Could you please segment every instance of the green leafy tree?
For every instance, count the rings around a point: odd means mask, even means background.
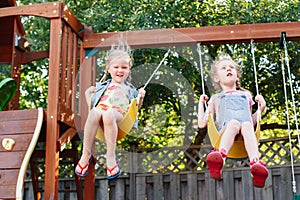
[[[300,21],[299,15],[300,5],[299,1],[277,0],[272,1],[266,0],[260,1],[228,0],[176,1],[140,0],[134,1],[128,0],[122,1],[92,0],[88,1],[82,0],[64,0],[66,4],[82,23],[93,28],[95,33],[106,32],[174,28],[229,25],[277,22],[293,22]],[[143,134],[142,139],[138,140],[140,145],[147,146],[163,146],[180,143],[175,139],[179,134],[183,134],[187,131],[192,131],[191,135],[198,133],[196,128],[190,129],[195,123],[196,116],[194,115],[187,119],[182,119],[180,115],[182,107],[179,93],[175,94],[159,85],[151,84],[147,88],[147,94],[146,101],[141,111],[140,119],[143,126],[150,126],[148,132]],[[257,64],[259,91],[266,99],[268,108],[263,118],[263,123],[273,123],[273,128],[285,123],[285,103],[283,93],[283,87],[281,65],[281,51],[278,43],[256,43],[255,60]],[[23,66],[22,71],[22,96],[20,102],[21,108],[27,108],[35,106],[41,106],[46,107],[47,91],[47,70],[48,60],[42,60]],[[181,48],[190,59],[188,62],[180,57],[168,57],[167,64],[188,80],[194,91],[195,96],[186,95],[188,112],[195,113],[194,107],[197,106],[197,100],[202,92],[199,72],[199,68],[191,63],[198,62],[197,53],[190,47]],[[203,46],[204,51],[208,53],[211,58],[215,58],[220,54],[228,54],[238,61],[243,67],[242,85],[250,90],[255,94],[252,60],[249,44],[230,44],[226,45],[213,45]],[[27,36],[31,44],[31,50],[47,50],[49,46],[49,21],[36,17],[22,17]],[[291,70],[297,108],[299,107],[299,42],[290,42],[288,45]],[[159,63],[163,54],[161,49],[134,49],[135,66],[140,66],[150,63]],[[24,5],[35,3],[50,2],[43,0],[20,0],[17,5]],[[274,129],[274,131],[265,133],[264,137],[277,137],[286,134]],[[166,120],[161,121],[157,120],[162,112]],[[206,88],[209,94],[211,89],[209,82]],[[204,64],[209,67],[209,62]],[[129,137],[128,140],[136,140]],[[122,145],[126,146],[126,140]],[[188,139],[183,136],[182,140]],[[207,73],[205,77],[209,80]]]

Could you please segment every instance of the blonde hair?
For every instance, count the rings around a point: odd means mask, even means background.
[[[119,39],[119,44],[117,45],[112,45],[111,49],[107,52],[105,60],[106,60],[106,70],[104,76],[103,81],[105,81],[107,76],[109,66],[116,61],[124,58],[127,60],[128,60],[129,66],[131,68],[133,64],[133,59],[130,46],[128,45],[126,41],[124,41],[122,35]],[[131,80],[131,73],[129,73],[127,80],[129,83]]]
[[[242,78],[241,77],[243,72],[242,69],[238,63],[234,61],[231,57],[225,56],[220,56],[218,59],[213,62],[210,72],[211,73],[211,77],[213,81],[215,88],[221,90],[221,87],[219,83],[217,82],[215,82],[214,78],[217,74],[217,68],[220,63],[224,61],[230,61],[233,65],[235,68],[237,72],[238,78]],[[239,79],[238,79],[236,83],[236,88],[240,90],[247,91],[249,91],[243,88],[242,88],[240,84]]]

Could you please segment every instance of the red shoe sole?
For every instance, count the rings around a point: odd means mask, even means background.
[[[253,185],[256,187],[260,187],[260,188],[264,187],[266,178],[268,177],[268,172],[267,168],[260,164],[254,164],[251,168],[251,172],[253,179]]]
[[[210,177],[214,179],[220,180],[222,176],[222,171],[221,171],[223,167],[223,163],[224,163],[223,159],[220,153],[218,152],[212,152],[208,154],[206,158],[206,162],[210,171]]]

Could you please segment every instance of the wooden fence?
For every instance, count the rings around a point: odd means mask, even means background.
[[[121,200],[125,199],[134,200],[192,200],[197,199],[202,200],[236,200],[293,200],[292,182],[294,178],[297,184],[296,189],[300,194],[300,158],[298,141],[296,137],[292,137],[292,147],[294,166],[291,166],[290,145],[288,137],[272,139],[261,140],[259,145],[261,157],[266,163],[270,173],[264,188],[253,188],[252,183],[248,160],[227,160],[226,164],[223,170],[223,179],[220,181],[215,181],[209,177],[209,172],[205,163],[205,158],[211,147],[210,145],[192,146],[188,148],[180,147],[176,147],[160,149],[136,149],[134,146],[129,152],[121,151],[118,152],[120,165],[123,173],[121,177],[112,181],[107,181],[105,177],[104,159],[101,155],[97,158],[95,188],[95,199],[102,199]],[[75,182],[73,178],[67,179],[59,179],[59,199],[64,200],[77,199]],[[33,199],[33,195],[31,183],[29,179],[25,182],[24,193],[24,199],[29,200]],[[74,166],[63,168],[63,159],[60,163],[60,171],[67,169],[73,170],[65,173],[72,177]],[[43,182],[41,179],[40,186],[40,190],[43,191]]]
[[[130,174],[109,182],[104,176],[96,177],[95,184],[95,199],[100,200],[123,200],[127,199],[132,200],[194,200],[279,200],[293,200],[292,185],[292,178],[291,167],[287,165],[285,166],[269,167],[270,173],[264,188],[254,188],[252,185],[252,179],[248,168],[233,169],[227,168],[223,170],[223,180],[217,181],[210,178],[208,170],[200,171],[160,174]],[[68,200],[77,199],[75,183],[73,179],[60,179],[59,186],[59,200]],[[24,186],[24,199],[29,200],[34,199],[31,181],[26,181]],[[300,192],[300,167],[298,164],[295,168],[295,179],[298,183],[296,191]],[[136,182],[131,186],[132,179]]]

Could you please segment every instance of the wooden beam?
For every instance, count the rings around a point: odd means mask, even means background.
[[[60,17],[61,11],[61,7],[62,3],[56,2],[51,2],[47,3],[35,4],[30,5],[18,6],[1,8],[0,11],[0,17],[13,16],[36,16],[48,18],[53,18]]]
[[[300,22],[282,22],[278,23],[247,24],[238,25],[222,26],[210,26],[195,28],[186,28],[164,29],[145,30],[121,32],[98,33],[90,34],[84,36],[84,49],[93,48],[109,49],[111,45],[115,43],[116,39],[121,34],[126,37],[129,44],[133,48],[147,48],[158,47],[179,46],[190,45],[200,43],[205,45],[212,44],[244,43],[249,43],[252,39],[256,42],[278,42],[282,32],[286,32],[287,36],[287,40],[293,41],[296,40],[300,40]]]
[[[64,20],[72,29],[79,37],[81,39],[83,39],[84,27],[81,23],[75,16],[67,7],[67,6],[63,4],[63,13],[62,17]]]
[[[22,53],[21,58],[21,64],[25,64],[33,61],[42,59],[47,58],[49,58],[49,51],[47,50],[42,50],[44,51],[30,52],[26,52]]]
[[[11,7],[0,8],[0,19],[1,17],[14,16],[35,16],[47,18],[62,18],[72,29],[80,38],[81,40],[83,37],[84,27],[81,23],[76,17],[68,8],[64,3],[60,2],[50,2],[46,3],[28,5]]]
[[[65,149],[66,146],[77,133],[77,130],[76,129],[71,127],[72,128],[67,129],[59,139],[58,137],[58,147],[61,152]]]

